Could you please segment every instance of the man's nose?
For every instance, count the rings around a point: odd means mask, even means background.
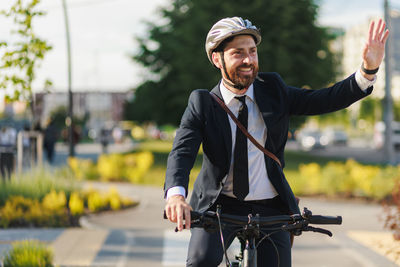
[[[244,55],[243,62],[243,63],[250,64],[251,62],[251,57],[249,53],[247,53]]]

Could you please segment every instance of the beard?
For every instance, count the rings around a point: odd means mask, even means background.
[[[231,81],[236,89],[240,89],[248,88],[254,81],[257,75],[258,71],[259,70],[257,65],[251,64],[249,65],[245,64],[247,65],[242,65],[230,70],[229,73],[229,77]],[[251,74],[243,74],[238,70],[241,68],[251,68],[252,70]]]

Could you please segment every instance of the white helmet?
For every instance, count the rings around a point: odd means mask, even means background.
[[[248,34],[253,36],[257,46],[261,41],[261,37],[260,32],[250,21],[246,19],[244,20],[240,17],[233,17],[231,18],[225,18],[220,20],[214,24],[208,33],[206,39],[205,48],[209,60],[213,65],[212,58],[212,52],[226,39],[237,35]]]

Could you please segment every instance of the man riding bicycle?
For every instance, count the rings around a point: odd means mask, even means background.
[[[296,200],[282,170],[284,166],[284,148],[287,140],[289,117],[293,115],[317,115],[342,109],[372,93],[372,86],[376,80],[376,74],[384,56],[385,45],[389,32],[385,28],[385,23],[379,20],[378,24],[371,23],[368,40],[362,51],[362,63],[361,68],[344,80],[330,87],[317,90],[300,89],[286,85],[278,73],[266,72],[258,72],[258,61],[257,46],[261,41],[260,31],[249,21],[236,17],[222,19],[213,25],[207,36],[205,46],[208,58],[213,65],[220,70],[222,79],[211,92],[207,90],[196,90],[192,92],[175,138],[172,150],[169,155],[164,189],[167,202],[165,208],[168,219],[177,224],[178,230],[183,230],[184,221],[186,229],[190,229],[190,210],[200,211],[215,210],[217,205],[222,206],[222,213],[247,216],[249,214],[268,216],[287,214],[300,214]],[[191,232],[187,262],[187,266],[201,266],[205,267],[218,266],[223,259],[223,250],[218,232],[212,232],[199,228],[193,228]],[[283,231],[270,236],[278,249],[280,265],[286,267],[291,266],[291,246],[289,233]],[[271,242],[265,241],[258,247],[257,258],[258,266],[276,266],[277,256]],[[195,182],[190,203],[185,202],[188,194],[189,175],[201,144],[204,152],[201,172]],[[227,247],[233,240],[232,230],[228,227],[223,229],[223,235]],[[255,143],[249,141],[246,131],[255,139]],[[236,118],[229,117],[226,112],[232,112]],[[246,129],[239,129],[238,123]],[[261,148],[256,147],[257,142],[261,144]],[[226,104],[228,111],[223,109]]]

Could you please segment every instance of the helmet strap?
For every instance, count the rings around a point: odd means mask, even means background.
[[[236,89],[241,90],[245,88],[245,87],[241,85],[237,85],[232,82],[232,80],[229,75],[226,68],[226,64],[224,58],[224,52],[222,51],[220,51],[221,61],[223,69],[224,74],[225,74],[227,78],[226,80],[223,76],[223,81],[228,85]]]

